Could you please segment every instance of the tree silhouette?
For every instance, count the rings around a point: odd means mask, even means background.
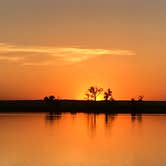
[[[49,99],[46,95],[43,100],[46,102],[50,100]]]
[[[144,96],[140,95],[139,97],[138,95],[138,101],[143,101]]]
[[[55,100],[55,96],[52,95],[48,97],[49,96],[46,96],[44,97],[44,101],[49,102],[53,102]]]
[[[54,101],[55,100],[55,96],[49,96],[49,101]]]
[[[112,92],[110,88],[108,88],[107,91],[104,92],[104,97],[105,101],[109,100],[113,100],[112,96]]]
[[[89,100],[90,98],[95,101],[96,101],[97,97],[103,92],[103,88],[100,88],[92,86],[88,89],[88,93],[84,94],[88,97]]]
[[[88,93],[85,94],[85,99],[88,100],[90,100],[90,94]]]
[[[135,98],[131,98],[131,101],[134,102],[135,100]]]
[[[142,95],[141,95],[136,98],[138,99],[132,98],[131,99],[132,102],[137,101],[143,101],[144,96]]]

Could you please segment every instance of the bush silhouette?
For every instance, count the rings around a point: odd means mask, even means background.
[[[112,92],[110,88],[108,88],[107,91],[104,92],[104,97],[105,101],[112,100],[113,100],[112,96]]]
[[[55,96],[51,95],[52,96],[47,97],[49,96],[45,96],[44,99],[45,102],[54,102],[55,100]]]

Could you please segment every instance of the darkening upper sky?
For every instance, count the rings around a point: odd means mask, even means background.
[[[0,0],[0,95],[0,99],[32,99],[41,98],[45,95],[53,94],[62,98],[73,98],[75,99],[84,98],[84,93],[89,86],[94,85],[112,89],[115,99],[128,99],[140,95],[144,95],[146,99],[166,100],[166,30],[166,0]]]

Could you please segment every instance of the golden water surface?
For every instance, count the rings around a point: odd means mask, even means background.
[[[45,113],[31,114],[15,114],[0,114],[0,166],[166,166],[166,115],[135,115],[131,116],[130,114],[124,115],[98,114],[86,114],[82,113],[74,114],[66,113],[54,116],[49,116]]]

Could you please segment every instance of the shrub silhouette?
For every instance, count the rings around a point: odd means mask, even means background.
[[[143,101],[144,96],[140,95],[139,97],[138,95],[138,101]]]
[[[138,101],[143,101],[144,96],[141,95],[137,97],[137,101],[135,98],[131,98],[132,103],[133,102]]]
[[[112,96],[112,92],[110,88],[108,88],[107,91],[104,92],[104,97],[105,101],[112,100],[113,100]]]
[[[45,102],[51,102],[55,101],[55,96],[51,95],[52,96],[47,97],[49,96],[45,96],[44,99]]]

